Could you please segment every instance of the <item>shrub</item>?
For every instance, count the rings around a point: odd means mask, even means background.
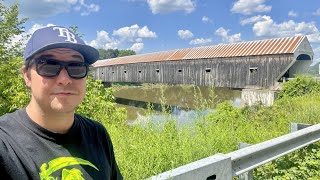
[[[284,83],[283,86],[282,90],[279,93],[279,98],[288,97],[302,96],[307,94],[320,92],[320,82],[317,82],[317,80],[307,75],[298,75],[295,79]]]
[[[105,88],[100,80],[94,80],[89,76],[87,80],[87,88],[86,95],[82,103],[77,107],[76,112],[82,115],[93,119],[98,121],[107,126],[110,124],[122,124],[125,122],[126,114],[125,110],[120,108],[116,108],[116,104],[114,101],[114,97],[113,93],[112,88]]]

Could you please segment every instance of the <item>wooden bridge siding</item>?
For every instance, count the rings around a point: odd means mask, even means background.
[[[270,55],[260,59],[260,63],[253,65],[257,65],[258,69],[258,84],[264,85],[264,87],[273,86],[275,81],[278,79],[276,79],[280,74],[280,73],[284,71],[293,60],[293,54],[287,54],[285,55]],[[252,59],[253,63],[257,63],[257,59]]]
[[[195,80],[194,76],[196,68],[195,70],[194,66],[195,68],[195,61],[193,60],[187,60],[186,62],[185,60],[183,67],[184,65],[183,74],[184,74],[183,81],[186,84],[195,84]]]
[[[96,77],[97,78],[107,82],[134,82],[157,83],[182,84],[190,84],[203,85],[207,86],[213,84],[217,87],[246,88],[251,88],[268,87],[273,86],[276,79],[288,66],[293,59],[293,54],[280,55],[251,56],[239,57],[232,57],[213,59],[204,59],[173,61],[168,61],[144,63],[129,64],[113,66],[98,67],[95,73]],[[250,73],[250,67],[252,68],[256,67],[257,71],[254,73]],[[205,72],[206,68],[211,68],[211,72]],[[158,74],[155,69],[160,69]],[[178,72],[179,68],[183,72]],[[125,69],[128,73],[123,73]]]
[[[160,67],[160,69],[159,69],[161,74],[162,74],[163,79],[162,79],[161,83],[166,83],[168,81],[172,81],[174,77],[173,78],[174,74],[174,71],[175,73],[176,69],[170,69],[170,66],[166,64],[171,63],[169,62],[163,62]]]

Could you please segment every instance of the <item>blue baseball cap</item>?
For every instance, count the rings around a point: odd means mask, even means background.
[[[24,60],[26,61],[36,54],[46,50],[58,48],[68,48],[77,51],[82,54],[86,63],[92,64],[98,60],[99,56],[99,52],[93,47],[85,44],[85,42],[81,39],[73,32],[69,29],[61,26],[51,26],[42,28],[35,31],[29,40],[26,46],[24,54]]]

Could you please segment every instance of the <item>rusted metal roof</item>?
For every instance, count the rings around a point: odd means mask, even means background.
[[[230,44],[224,44],[209,46],[190,48],[173,50],[144,54],[135,55],[116,58],[104,60],[100,60],[93,64],[94,67],[114,65],[121,64],[125,64],[146,62],[165,61],[179,60],[196,59],[206,59],[226,57],[231,57],[248,56],[259,55],[282,54],[294,53],[294,52],[305,37],[306,36],[296,36],[294,37],[280,38],[263,40],[234,43]]]

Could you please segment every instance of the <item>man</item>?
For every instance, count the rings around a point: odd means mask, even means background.
[[[67,28],[56,26],[52,26],[36,30],[26,45],[24,56],[25,63],[22,69],[25,82],[31,93],[31,100],[27,107],[10,114],[0,117],[0,179],[119,179],[123,179],[115,160],[112,143],[106,129],[100,124],[87,118],[75,114],[75,109],[83,99],[85,95],[86,79],[88,72],[88,66],[96,61],[99,55],[98,51],[94,48],[85,44],[80,38]]]

